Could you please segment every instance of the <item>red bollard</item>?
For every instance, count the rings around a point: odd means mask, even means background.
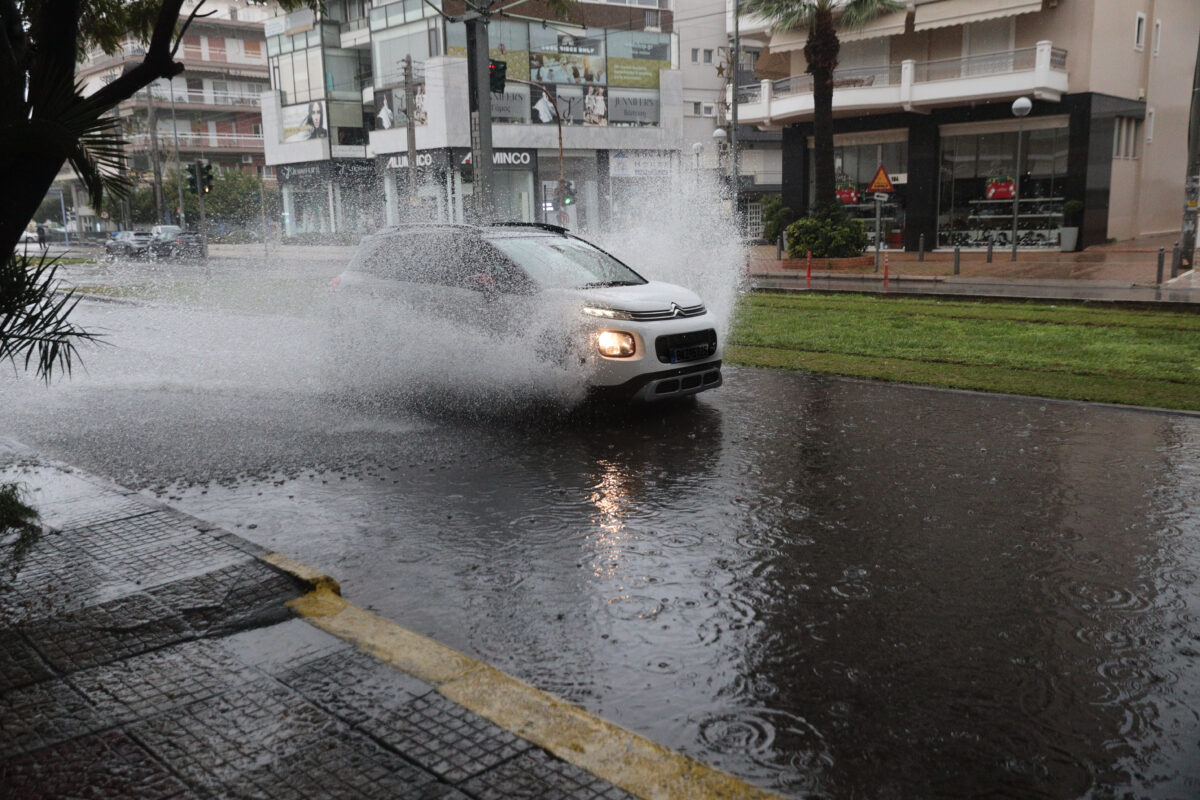
[[[889,258],[888,253],[886,250],[884,253],[884,290],[887,291],[889,283]]]
[[[811,271],[812,255],[811,251],[807,251],[806,266],[806,288],[811,288]]]

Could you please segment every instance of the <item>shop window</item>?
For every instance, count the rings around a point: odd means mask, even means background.
[[[1061,221],[1068,148],[1067,127],[1048,127],[1021,132],[1020,165],[1017,161],[1017,131],[1000,131],[943,136],[939,187],[938,242],[939,247],[985,248],[990,244],[996,247],[1012,246],[1014,200],[1016,200],[1018,246],[1025,248],[1056,248]]]
[[[1147,18],[1144,13],[1138,12],[1135,19],[1134,49],[1140,51],[1144,50]]]

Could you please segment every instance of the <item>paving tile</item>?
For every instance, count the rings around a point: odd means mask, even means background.
[[[223,646],[233,653],[246,664],[274,676],[293,670],[312,661],[325,658],[337,653],[354,651],[353,645],[318,628],[301,618],[294,618],[277,624],[253,629],[230,635],[222,640]]]
[[[177,515],[163,511],[154,511],[143,515],[115,520],[73,530],[67,533],[73,543],[102,566],[142,586],[149,587],[209,573],[240,561],[249,562],[248,556],[187,524]]]
[[[248,628],[278,623],[292,618],[286,602],[305,593],[306,587],[296,579],[246,555],[239,554],[239,560],[205,573],[147,589],[147,593],[182,616],[192,628],[202,635],[230,633]]]
[[[360,723],[359,728],[450,783],[457,784],[516,756],[533,745],[434,692],[404,703],[394,713],[377,715]]]
[[[0,693],[0,763],[13,756],[39,749],[96,731],[105,725],[102,718],[87,700],[70,686],[59,680],[51,680]]]
[[[178,779],[121,731],[110,731],[67,741],[0,764],[0,799],[63,798],[94,798],[100,800],[115,798],[135,798],[139,800],[190,800],[196,796]]]
[[[354,798],[388,798],[396,800],[470,800],[467,796],[365,737],[351,732],[342,735],[237,776],[226,783],[221,794],[229,797],[259,800],[338,800]]]
[[[216,640],[200,640],[183,643],[110,664],[75,673],[66,679],[112,724],[143,718],[218,695],[229,689],[261,678],[261,674],[236,658]]]
[[[508,800],[512,798],[560,798],[574,800],[637,800],[634,796],[611,783],[539,749],[532,749],[462,784],[461,788],[477,800]]]
[[[42,523],[57,530],[64,531],[103,524],[147,514],[161,510],[161,505],[138,495],[130,493],[106,493],[98,497],[84,498],[57,504],[52,508],[40,509]]]
[[[434,690],[432,686],[400,671],[360,650],[335,654],[312,661],[297,669],[280,675],[280,680],[326,711],[353,725],[361,725],[370,721],[393,717],[403,712],[411,701]]]
[[[10,630],[0,630],[0,693],[53,677],[53,672],[27,641],[18,632]]]
[[[101,565],[70,541],[70,536],[54,532],[45,532],[36,538],[26,552],[18,557],[13,551],[13,542],[0,542],[0,625],[10,627],[16,624],[59,614],[116,598],[136,588],[134,584]]]
[[[350,730],[297,695],[269,678],[265,678],[133,724],[126,729],[152,753],[194,786],[215,790],[237,776],[344,735]]]
[[[181,616],[147,594],[132,594],[104,603],[22,625],[20,629],[38,651],[55,668],[63,672],[69,672],[103,664],[165,647],[196,636]]]

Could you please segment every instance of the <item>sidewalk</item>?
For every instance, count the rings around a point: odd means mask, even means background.
[[[923,261],[917,253],[887,251],[887,282],[885,287],[883,254],[879,271],[875,271],[873,251],[861,258],[828,264],[822,259],[813,259],[810,279],[807,264],[803,259],[777,259],[775,247],[752,247],[748,271],[751,284],[756,289],[840,291],[1026,299],[1049,299],[1145,303],[1200,304],[1200,278],[1194,270],[1169,278],[1171,242],[1165,237],[1150,237],[1142,241],[1099,246],[1077,253],[1020,251],[1014,263],[1009,250],[996,250],[990,263],[984,251],[962,251],[956,275],[952,252],[938,251],[927,253]],[[1162,285],[1156,285],[1158,247],[1167,248]]]
[[[0,534],[0,798],[58,797],[151,798],[496,798],[769,798],[774,796],[632,734],[347,602],[333,580],[167,506],[68,467],[42,461],[19,445],[0,439],[0,481],[24,483],[47,528],[31,542]]]

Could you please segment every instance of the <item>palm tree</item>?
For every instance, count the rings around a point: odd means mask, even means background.
[[[816,207],[834,201],[836,184],[834,160],[832,100],[833,94],[833,73],[837,66],[840,46],[835,27],[852,28],[859,27],[882,14],[904,10],[907,5],[897,0],[747,0],[743,9],[773,22],[776,30],[808,29],[807,40],[803,51],[807,62],[806,71],[813,77],[814,111],[813,124]]]

